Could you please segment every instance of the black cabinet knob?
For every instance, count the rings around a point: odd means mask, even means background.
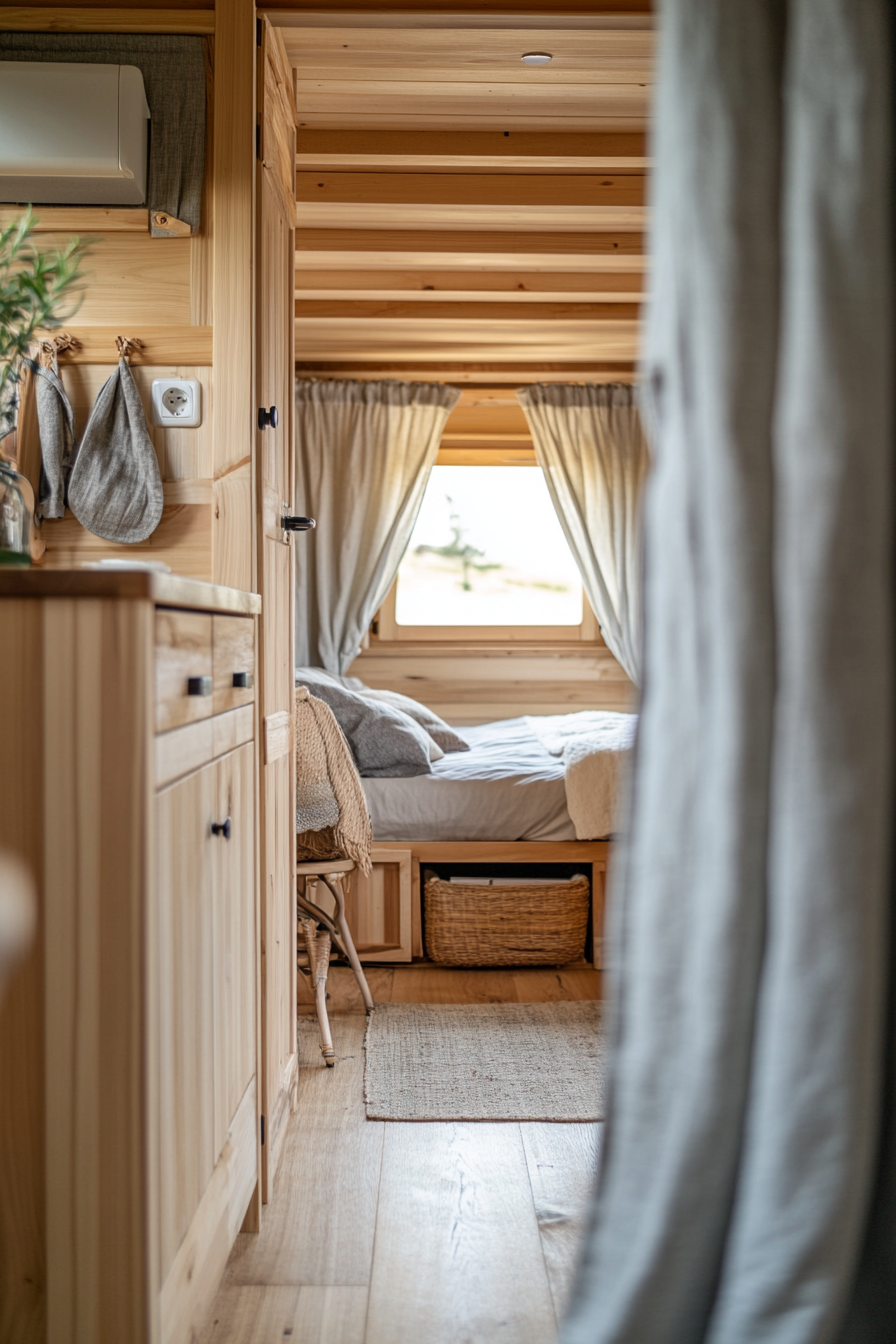
[[[213,686],[212,677],[207,675],[188,678],[187,687],[187,695],[192,696],[207,697],[212,695],[213,691]]]
[[[283,515],[281,522],[283,530],[290,532],[301,532],[311,530],[316,527],[316,520],[302,516]]]
[[[229,817],[222,823],[212,823],[211,828],[212,834],[216,836],[222,835],[225,840],[229,841],[231,837],[231,820]]]
[[[275,405],[267,410],[261,406],[258,411],[258,426],[259,430],[263,430],[269,427],[276,429],[278,426],[278,411]]]
[[[254,686],[254,675],[249,672],[233,672],[232,683],[233,688],[244,689],[252,689]]]

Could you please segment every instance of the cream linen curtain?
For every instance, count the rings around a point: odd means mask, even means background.
[[[563,1344],[885,1344],[896,1339],[896,1234],[892,793],[894,667],[892,158],[890,5],[884,0],[667,0],[661,5],[654,145],[652,288],[643,369],[654,463],[645,501],[644,675],[629,827],[612,888],[612,1039],[608,1119],[594,1215]]]
[[[640,513],[643,487],[648,467],[648,454],[632,389],[626,385],[536,385],[516,392],[529,423],[537,455],[555,508],[582,577],[584,587],[609,648],[636,686],[640,681],[641,647],[641,544]]]
[[[395,382],[297,381],[295,394],[296,418],[297,508],[317,521],[316,531],[305,535],[296,548],[296,665],[321,667],[342,675],[360,651],[362,638],[395,577],[415,524],[446,420],[460,394],[456,389],[436,384],[414,384]]]

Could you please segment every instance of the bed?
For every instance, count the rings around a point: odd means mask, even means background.
[[[373,828],[373,872],[368,878],[354,873],[346,904],[359,954],[367,962],[409,961],[423,956],[421,877],[427,866],[465,874],[497,872],[496,864],[520,877],[520,868],[532,867],[533,876],[548,877],[547,867],[587,873],[591,879],[593,936],[589,951],[596,967],[601,965],[605,876],[610,853],[619,776],[634,739],[635,715],[590,711],[558,716],[522,717],[453,730],[419,703],[314,669],[297,669],[296,681],[330,703],[356,756]],[[376,763],[375,734],[367,721],[371,698],[389,695],[391,709],[411,716],[448,749],[410,773],[364,769],[364,755]],[[457,733],[470,748],[458,751]]]
[[[469,752],[451,752],[432,764],[432,773],[421,777],[362,779],[376,842],[469,841],[520,841],[564,842],[576,840],[576,832],[567,807],[563,760],[549,753],[526,718],[517,718],[458,730],[471,747]]]
[[[432,773],[416,778],[364,778],[362,782],[373,824],[375,869],[373,889],[359,893],[362,904],[384,909],[388,899],[386,885],[378,875],[392,865],[392,890],[398,892],[402,862],[410,889],[410,938],[405,937],[400,956],[422,957],[421,873],[431,864],[470,871],[470,865],[543,865],[570,865],[589,874],[592,887],[592,940],[589,950],[594,966],[601,967],[606,872],[610,853],[619,776],[634,737],[636,716],[584,711],[566,716],[521,717],[458,730],[470,745],[469,752],[451,752],[432,764]],[[395,960],[400,951],[393,946],[364,953],[364,960]]]

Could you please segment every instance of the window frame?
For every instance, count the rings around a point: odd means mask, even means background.
[[[542,645],[568,644],[599,646],[604,644],[596,617],[583,590],[583,619],[579,626],[438,626],[434,625],[418,626],[399,625],[396,620],[397,577],[383,602],[375,619],[373,637],[380,643],[394,645],[417,644]]]

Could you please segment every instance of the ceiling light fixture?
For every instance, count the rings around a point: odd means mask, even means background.
[[[540,66],[549,64],[553,60],[551,53],[541,52],[531,52],[522,55],[521,59],[522,63],[533,66]]]

